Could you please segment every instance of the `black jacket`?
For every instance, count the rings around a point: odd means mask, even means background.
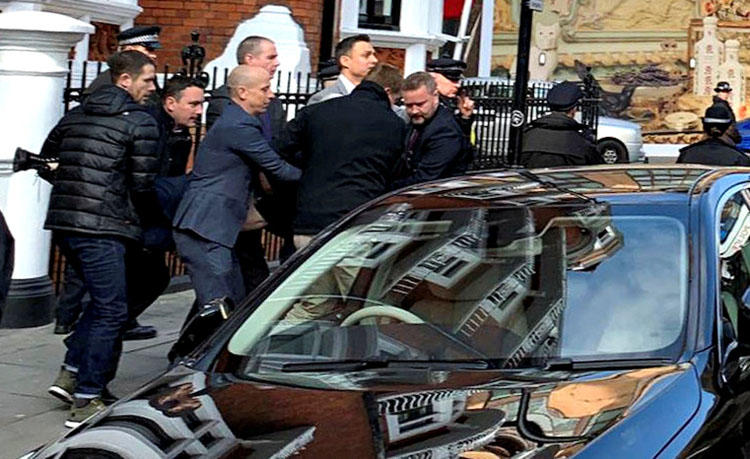
[[[458,175],[465,173],[473,158],[472,149],[451,111],[441,104],[432,118],[422,125],[410,125],[405,137],[405,151],[394,169],[394,179],[392,188],[399,188],[418,183]],[[417,135],[410,150],[409,145],[413,135]]]
[[[681,149],[676,163],[687,163],[711,165],[722,166],[750,166],[750,158],[735,147],[718,138],[708,138]]]
[[[278,152],[280,143],[285,132],[287,122],[286,114],[281,100],[275,98],[270,101],[267,111],[270,118],[272,139],[270,143],[271,147]],[[206,113],[206,130],[208,131],[223,112],[226,106],[231,100],[228,87],[224,85],[217,88],[212,91],[210,101]]]
[[[294,234],[315,234],[350,211],[387,191],[391,170],[401,154],[406,127],[403,121],[393,112],[386,92],[376,83],[364,81],[350,95],[334,98],[306,107],[288,124],[289,138],[281,153],[292,153],[299,150],[298,161],[303,172],[297,197],[297,213],[294,223]]]
[[[603,159],[592,142],[586,136],[587,127],[579,123],[563,113],[554,112],[531,122],[524,132],[523,139],[523,147],[518,159],[519,164],[527,168],[548,167],[572,165],[580,165],[603,164]]]
[[[46,157],[60,157],[44,228],[96,235],[118,236],[138,240],[142,235],[142,225],[150,223],[150,219],[161,219],[161,213],[154,192],[154,179],[159,170],[158,146],[159,132],[156,122],[143,105],[136,104],[126,91],[110,84],[90,95],[84,103],[64,116],[50,133],[43,146],[41,154]]]
[[[173,177],[185,175],[187,164],[192,148],[193,139],[188,128],[184,127],[175,128],[175,121],[164,109],[162,104],[159,107],[149,108],[149,110],[157,121],[160,132],[159,152],[160,156],[160,170],[159,175],[166,177]]]

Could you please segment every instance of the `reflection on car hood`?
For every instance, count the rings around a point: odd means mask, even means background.
[[[286,457],[297,452],[306,457],[453,457],[465,451],[485,452],[492,457],[510,457],[524,452],[530,457],[567,457],[584,449],[597,455],[619,449],[632,452],[638,457],[654,456],[697,408],[698,381],[690,364],[630,370],[575,373],[531,371],[508,378],[503,372],[489,371],[433,372],[424,369],[422,378],[382,378],[370,387],[356,389],[322,389],[309,387],[310,378],[326,378],[320,375],[294,375],[301,384],[277,384],[239,379],[226,374],[208,374],[179,367],[111,407],[107,412],[45,448],[42,458],[72,449],[106,450],[126,458],[175,457],[179,452],[210,457]],[[328,374],[327,387],[336,387],[335,380],[345,383],[352,374]],[[528,431],[545,440],[529,438]],[[357,387],[367,379],[360,376]]]

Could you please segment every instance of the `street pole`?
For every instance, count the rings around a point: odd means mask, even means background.
[[[518,40],[516,70],[516,76],[514,85],[513,102],[510,120],[511,124],[509,136],[509,147],[507,161],[510,165],[516,164],[522,147],[522,135],[526,120],[526,102],[527,96],[529,59],[531,42],[532,28],[533,7],[538,10],[540,1],[530,0],[521,0],[521,8]]]

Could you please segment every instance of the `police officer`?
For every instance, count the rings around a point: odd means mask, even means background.
[[[465,62],[458,60],[445,57],[428,61],[426,67],[426,71],[432,75],[436,82],[441,103],[449,109],[454,115],[465,137],[470,138],[472,126],[474,119],[474,101],[461,91],[460,85],[460,81],[467,66]]]
[[[713,104],[720,104],[726,107],[731,115],[732,123],[727,131],[726,135],[735,143],[741,143],[741,136],[736,127],[736,119],[733,111],[728,99],[731,95],[732,89],[729,83],[725,81],[719,81],[713,91],[717,94],[713,98]]]
[[[688,163],[725,166],[750,166],[750,158],[736,148],[734,142],[728,137],[727,132],[732,124],[732,111],[725,104],[717,103],[708,108],[703,119],[703,126],[708,138],[695,143],[680,150],[680,154],[676,163]]]
[[[159,35],[162,29],[158,26],[137,26],[125,30],[117,35],[118,45],[118,51],[124,51],[133,50],[138,51],[147,56],[156,64],[157,55],[155,54],[155,50],[160,49]],[[82,95],[86,97],[103,86],[110,84],[111,78],[109,70],[106,70],[97,76],[95,80],[84,91]],[[157,89],[147,103],[151,105],[158,106],[159,101],[160,89],[157,82]]]
[[[519,164],[527,168],[575,165],[583,165],[600,164],[604,162],[593,142],[593,136],[588,127],[579,123],[574,119],[578,103],[584,95],[578,85],[572,82],[564,81],[551,88],[547,94],[547,102],[552,112],[531,122],[524,132],[522,150],[519,156]]]

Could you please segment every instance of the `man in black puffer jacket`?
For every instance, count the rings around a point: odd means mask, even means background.
[[[67,259],[81,275],[91,298],[73,332],[65,341],[68,348],[61,373],[49,389],[51,394],[73,405],[65,426],[75,427],[88,417],[104,409],[104,401],[111,396],[105,388],[115,374],[122,347],[122,331],[128,320],[128,304],[126,280],[126,254],[129,247],[141,240],[143,227],[163,218],[155,196],[154,179],[159,170],[158,142],[159,130],[155,120],[142,105],[155,89],[155,66],[148,57],[138,51],[126,51],[113,55],[109,61],[113,83],[94,92],[84,103],[67,114],[50,133],[42,149],[42,156],[60,157],[51,197],[45,227],[53,231]]]
[[[581,89],[574,83],[565,81],[551,88],[547,95],[547,101],[552,113],[532,121],[524,133],[522,150],[519,155],[519,164],[527,168],[599,164],[603,163],[603,159],[598,152],[587,127],[577,122],[574,118],[577,108],[577,104],[583,95]]]

